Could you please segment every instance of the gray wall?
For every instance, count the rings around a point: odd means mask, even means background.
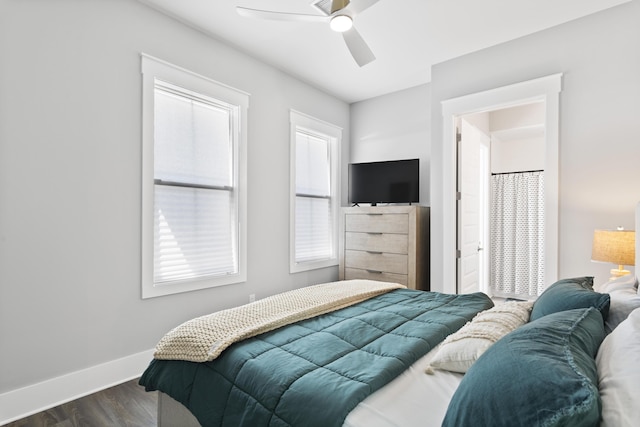
[[[640,2],[635,1],[510,42],[467,55],[433,66],[431,92],[432,220],[432,289],[442,282],[442,224],[442,175],[443,141],[441,101],[561,72],[563,76],[563,89],[560,95],[559,189],[559,276],[596,275],[596,280],[605,281],[611,265],[590,263],[592,232],[597,228],[613,228],[619,224],[633,230],[634,207],[640,199],[640,65]]]
[[[251,292],[259,298],[309,284],[337,280],[337,267],[293,275],[288,273],[289,133],[289,107],[344,127],[343,161],[348,160],[349,105],[132,0],[1,0],[0,5],[0,393],[153,348],[165,331],[190,318],[247,302]],[[140,55],[141,51],[250,93],[248,165],[248,278],[247,283],[146,300],[140,299],[141,95]]]
[[[420,204],[429,206],[429,180],[430,148],[429,143],[431,126],[430,105],[430,84],[425,84],[390,94],[351,104],[351,129],[350,162],[363,162],[420,158]]]

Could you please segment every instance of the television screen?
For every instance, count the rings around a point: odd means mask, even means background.
[[[369,203],[373,205],[379,203],[419,203],[419,159],[361,163],[353,163],[349,165],[349,204]]]

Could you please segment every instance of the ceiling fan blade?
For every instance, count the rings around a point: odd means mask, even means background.
[[[237,6],[237,13],[242,16],[252,18],[283,21],[314,22],[325,23],[329,22],[330,18],[326,16],[318,15],[302,14],[282,12],[271,11],[248,8]]]
[[[343,33],[344,40],[352,56],[358,65],[361,67],[371,62],[376,59],[375,56],[364,40],[354,28],[351,29]]]
[[[354,4],[349,7],[349,9],[354,15],[358,14],[372,6],[378,2],[380,0],[359,0],[361,1],[356,1]]]

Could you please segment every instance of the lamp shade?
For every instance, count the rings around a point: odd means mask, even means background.
[[[635,265],[635,231],[625,230],[595,230],[594,234],[592,250],[592,260],[595,261],[607,262],[619,265]]]

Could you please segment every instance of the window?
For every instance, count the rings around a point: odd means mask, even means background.
[[[142,297],[146,298],[246,281],[246,240],[244,235],[246,213],[245,164],[247,95],[241,92],[156,59],[142,55],[143,88],[142,257]]]
[[[339,182],[338,167],[339,163],[338,148],[341,138],[341,129],[337,127],[292,110],[290,114],[291,128],[291,211],[290,269],[291,273],[335,265],[338,263],[337,254],[339,200],[338,196]]]

